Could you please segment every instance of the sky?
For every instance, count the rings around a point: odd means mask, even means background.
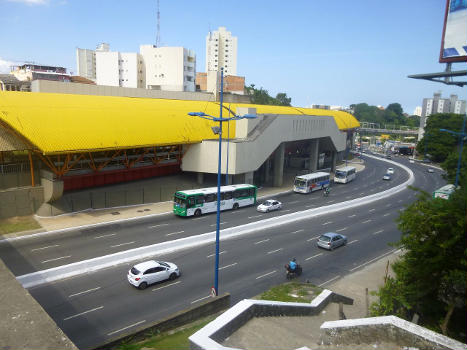
[[[428,81],[409,79],[408,75],[445,71],[445,64],[439,63],[439,56],[446,0],[297,0],[293,1],[261,0],[214,1],[210,0],[160,0],[160,30],[161,46],[181,46],[196,51],[197,72],[205,72],[205,39],[210,30],[223,26],[238,38],[237,75],[245,77],[246,84],[267,90],[272,97],[282,91],[292,98],[292,106],[306,107],[315,104],[346,106],[358,103],[386,106],[392,103],[400,103],[406,113],[412,114],[416,106],[421,106],[423,98],[432,97],[433,93],[441,91],[444,98],[453,93],[466,100],[467,89]],[[157,0],[0,0],[0,73],[9,72],[9,65],[30,62],[38,64],[63,66],[76,73],[76,47],[94,49],[101,42],[109,43],[112,51],[139,52],[139,44],[155,44],[157,23]],[[453,64],[453,70],[466,70],[466,63]]]

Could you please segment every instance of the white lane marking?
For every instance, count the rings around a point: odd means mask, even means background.
[[[155,291],[165,288],[181,283],[181,281],[178,281],[167,285],[152,289],[152,291]]]
[[[372,208],[374,209],[370,209],[369,212],[372,212],[376,210],[377,209]]]
[[[384,217],[391,215],[389,214],[391,213],[387,213],[382,216]]]
[[[128,242],[120,244],[110,246],[113,247],[111,248],[122,246],[132,244],[136,242],[134,241],[130,242]]]
[[[94,237],[94,239],[97,239],[107,237],[116,235],[116,233],[110,233],[112,234],[107,234],[99,236]]]
[[[55,247],[57,247],[60,245],[56,244],[58,245],[54,245],[38,248],[32,249],[31,252],[36,251],[42,250]]]
[[[293,232],[290,232],[293,234],[301,232],[305,231],[303,230],[305,229],[301,229]]]
[[[347,244],[349,245],[353,243],[358,242],[358,240],[354,240],[348,243]]]
[[[182,233],[185,231],[179,231],[175,232],[166,234],[166,236],[169,236]]]
[[[360,195],[364,195],[364,192],[360,193],[358,194]]]
[[[356,214],[355,214],[348,216],[348,218],[351,218],[356,216]]]
[[[375,235],[383,232],[385,230],[381,230],[374,232],[373,235]]]
[[[269,241],[271,239],[266,239],[253,243],[256,244],[254,245],[259,244]]]
[[[367,223],[373,221],[370,219],[368,220],[366,220],[361,223]]]
[[[170,224],[166,223],[163,223],[165,224],[160,224],[147,227],[150,228],[154,228],[163,226],[167,226]]]
[[[281,210],[281,212],[290,212],[291,210],[292,209],[288,209],[284,210]]]
[[[64,256],[62,257],[56,258],[42,261],[42,263],[45,263],[59,260],[69,258],[72,256]]]
[[[275,273],[278,271],[274,270],[273,271],[259,276],[255,278],[258,279],[259,279]]]
[[[97,288],[93,288],[85,291],[80,292],[70,295],[69,294],[69,298],[73,298],[72,297],[87,293],[94,291],[95,291],[101,288],[102,287],[95,287]]]
[[[354,272],[353,271],[368,264],[385,256],[395,252],[397,253],[396,249],[395,249],[388,252],[366,262],[356,267],[349,270],[350,272]]]
[[[237,265],[237,262],[235,262],[235,263],[224,266],[219,268],[219,270],[220,270],[231,267]]]
[[[321,225],[325,226],[324,225],[332,224],[334,222],[330,221],[328,222],[326,222]]]
[[[266,254],[271,254],[282,250],[284,248],[280,248],[272,251],[270,251]]]
[[[138,325],[146,322],[146,320],[142,320],[142,321],[137,322],[133,324],[118,330],[111,332],[107,334],[109,336],[122,331],[127,329]]]
[[[262,217],[263,215],[262,214],[260,215],[253,216],[247,217],[250,219]]]
[[[399,203],[403,202],[403,200],[398,200],[398,204]]]
[[[227,223],[228,222],[220,222],[219,225],[223,225]],[[217,223],[215,224],[211,224],[210,226],[212,227],[217,225]]]
[[[203,217],[195,218],[191,219],[192,221],[199,220],[207,219],[209,217],[205,216]]]
[[[300,202],[298,201],[293,201],[291,202],[287,203],[289,204],[294,204]]]
[[[210,258],[216,255],[215,253],[213,254],[211,254],[206,257],[209,258]],[[218,253],[220,254],[219,255],[223,254],[227,251],[222,251]]]
[[[319,238],[319,236],[316,236],[307,240],[308,242]]]
[[[385,207],[389,207],[393,205],[390,203],[391,204],[386,204]]]
[[[104,308],[104,306],[102,306],[89,310],[83,312],[72,316],[70,316],[66,318],[64,318],[64,321],[77,317],[78,317],[85,314]]]
[[[352,198],[352,196],[347,196],[344,198],[348,199]]]
[[[307,208],[311,208],[316,206],[313,205],[304,206]]]
[[[341,275],[337,275],[337,276],[317,286],[320,287],[321,287],[328,283],[329,283],[339,278],[340,276]]]
[[[211,297],[211,295],[209,295],[204,297],[203,297],[199,299],[192,301],[191,304],[194,304],[195,303]]]
[[[331,203],[335,201],[336,200],[331,200],[329,201],[325,202],[327,203]]]
[[[345,230],[349,227],[344,227],[344,228],[336,230],[336,232],[340,232]]]
[[[307,261],[311,259],[315,258],[323,254],[324,253],[321,253],[317,254],[308,258],[305,259],[305,261]]]

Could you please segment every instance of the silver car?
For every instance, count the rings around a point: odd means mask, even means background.
[[[136,265],[129,270],[127,276],[129,283],[136,287],[140,289],[145,289],[148,285],[162,281],[167,280],[172,280],[180,276],[180,272],[178,268],[175,264],[168,262],[150,260]]]
[[[268,200],[267,200],[261,204],[257,207],[257,211],[262,212],[268,212],[281,209],[282,207],[282,203],[276,200],[272,199]]]
[[[343,235],[331,232],[329,232],[320,236],[317,242],[317,246],[325,249],[332,250],[337,247],[342,246],[347,244],[347,237]]]

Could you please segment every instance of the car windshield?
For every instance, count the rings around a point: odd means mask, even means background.
[[[306,180],[298,179],[296,179],[295,182],[295,186],[301,187],[306,186]]]
[[[272,201],[266,201],[262,204],[265,206],[271,206],[272,205]]]
[[[342,171],[336,170],[335,175],[336,178],[345,178],[346,176],[346,172]]]
[[[186,207],[186,200],[182,198],[180,198],[176,196],[174,198],[174,203],[176,203],[179,207],[184,208]]]
[[[139,275],[141,272],[137,269],[134,267],[131,269],[131,273],[134,275]]]
[[[167,263],[163,262],[161,262],[159,261],[158,263],[163,266],[169,268],[170,267]]]
[[[332,239],[328,236],[322,235],[319,239],[319,240],[327,242],[328,242]]]

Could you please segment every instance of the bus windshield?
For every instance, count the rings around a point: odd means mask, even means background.
[[[302,179],[295,179],[294,185],[298,187],[301,187],[306,186],[307,182],[306,180]]]
[[[174,203],[178,205],[179,207],[184,208],[186,207],[186,199],[175,196],[174,197]]]
[[[336,170],[335,173],[335,177],[338,178],[345,178],[347,175],[348,174],[344,171]]]

